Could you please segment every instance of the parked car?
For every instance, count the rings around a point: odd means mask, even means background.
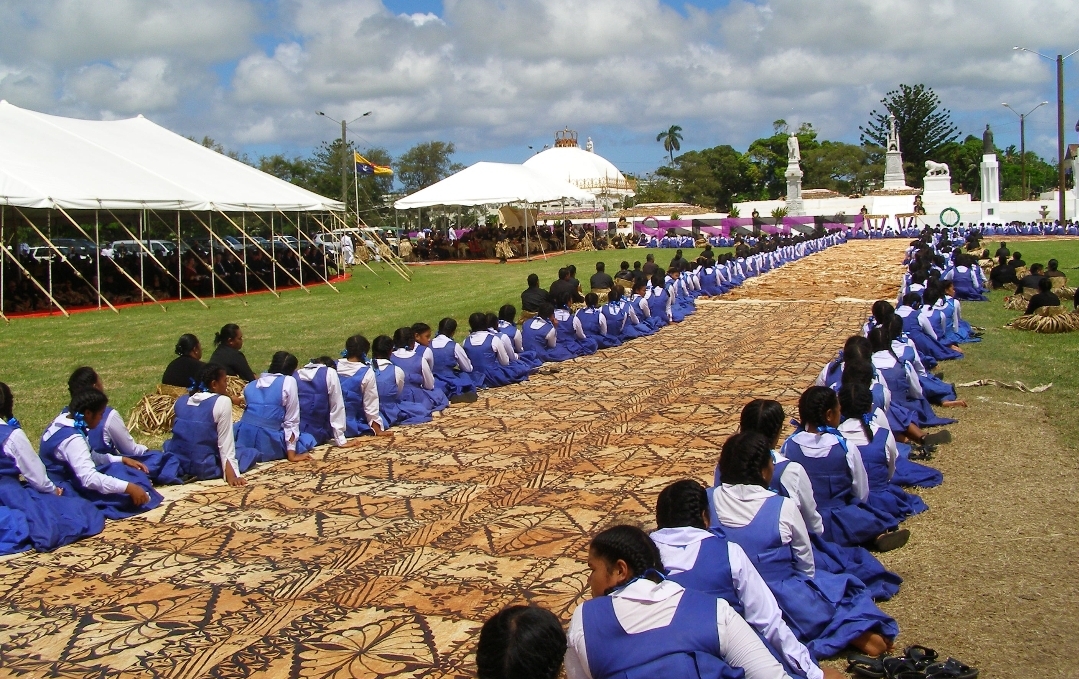
[[[48,246],[45,245],[41,246],[29,247],[29,254],[35,260],[41,262],[53,261],[57,260],[56,251],[58,251],[66,257],[72,256],[68,247],[62,246],[57,246],[55,250]]]
[[[163,240],[144,240],[141,241],[143,247],[140,247],[139,241],[133,240],[118,240],[111,243],[112,256],[115,257],[127,254],[140,254],[144,255],[147,248],[156,258],[167,257],[173,254],[176,250],[176,244],[171,241]]]

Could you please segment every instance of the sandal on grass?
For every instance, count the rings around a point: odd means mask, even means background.
[[[949,443],[952,441],[952,436],[949,430],[944,429],[938,432],[931,433],[924,436],[922,441],[923,445],[932,446]]]
[[[933,663],[927,666],[924,671],[925,676],[930,679],[975,679],[980,674],[978,670],[968,666],[953,658],[949,658],[943,662]]]
[[[882,660],[886,675],[890,679],[924,679],[924,673],[920,671],[912,660],[906,657],[889,657]]]
[[[926,461],[932,459],[935,446],[930,446],[922,445],[915,448],[912,447],[912,450],[908,456],[908,459],[914,461]],[[916,449],[919,452],[915,452]]]
[[[877,537],[874,541],[874,548],[880,552],[885,552],[894,550],[902,547],[909,541],[910,531],[906,529],[898,529],[883,534]]]
[[[904,648],[904,655],[912,661],[919,670],[924,670],[926,666],[936,661],[938,657],[937,652],[933,649],[920,645],[913,645]]]
[[[862,677],[866,677],[870,679],[886,679],[887,676],[884,665],[881,659],[859,654],[853,654],[847,657],[848,664],[847,672]]]

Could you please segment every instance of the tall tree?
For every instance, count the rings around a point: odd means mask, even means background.
[[[396,165],[397,177],[409,192],[415,191],[432,185],[463,168],[463,166],[452,162],[451,157],[455,152],[455,146],[452,142],[432,141],[415,145],[398,158]]]
[[[656,174],[668,180],[681,201],[720,210],[729,208],[739,197],[751,192],[753,188],[748,160],[728,144],[697,151],[690,151],[675,158],[673,165],[659,168]]]
[[[829,189],[845,195],[853,193],[864,194],[879,186],[884,173],[884,149],[873,145],[858,146],[842,142],[822,141],[818,147],[810,149],[802,153],[802,167],[805,173],[803,184],[807,189]]]
[[[895,115],[900,145],[909,176],[915,184],[920,184],[925,172],[924,162],[931,159],[939,160],[938,154],[945,145],[957,141],[959,137],[958,128],[953,124],[950,110],[942,107],[940,97],[931,89],[920,83],[913,86],[901,84],[898,89],[888,92],[881,101],[885,111],[872,110],[867,126],[859,127],[863,144],[870,143],[886,148],[889,129],[889,114]]]
[[[778,120],[773,123],[774,132],[773,136],[756,140],[750,144],[746,154],[752,169],[751,175],[757,199],[775,199],[784,194],[786,181],[784,175],[788,161],[788,153],[787,142],[790,136],[786,121]],[[817,134],[811,123],[802,123],[794,134],[799,140],[800,151],[804,155],[818,147]]]
[[[671,164],[675,163],[673,153],[680,150],[680,143],[683,139],[681,126],[673,125],[667,130],[659,133],[656,138],[656,142],[662,142],[664,148],[669,154]]]

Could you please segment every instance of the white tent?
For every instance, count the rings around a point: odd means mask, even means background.
[[[516,203],[544,203],[567,199],[592,201],[593,195],[567,182],[554,179],[522,165],[485,162],[479,162],[439,182],[395,202],[396,209],[407,209],[437,206],[471,206]]]
[[[234,212],[271,211],[340,211],[344,206],[213,151],[157,125],[142,117],[115,121],[91,121],[65,118],[34,112],[0,101],[0,204],[26,208],[108,210],[141,209]]]

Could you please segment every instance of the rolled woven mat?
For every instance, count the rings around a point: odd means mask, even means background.
[[[1060,306],[1039,307],[1034,314],[1022,316],[1012,321],[1009,326],[1016,329],[1032,331],[1045,334],[1054,334],[1071,332],[1079,330],[1079,313],[1066,311]]]
[[[611,292],[609,288],[591,288],[591,292],[598,295],[601,301],[605,300],[607,295]]]
[[[1005,297],[1004,306],[1005,309],[1018,310],[1025,311],[1029,301],[1029,296],[1021,294],[1014,295]]]
[[[953,386],[961,388],[965,388],[987,386],[995,386],[1003,388],[1016,390],[1028,393],[1041,393],[1051,388],[1053,383],[1031,387],[1027,387],[1022,381],[1016,381],[1012,383],[1005,382],[994,379],[980,379],[974,381],[963,383],[958,383]]]

